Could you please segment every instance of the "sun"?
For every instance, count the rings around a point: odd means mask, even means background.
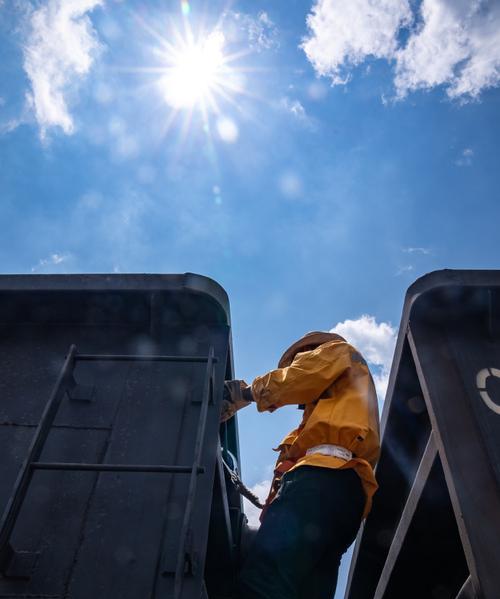
[[[173,109],[214,106],[216,102],[216,96],[225,88],[225,79],[228,75],[227,63],[223,51],[225,39],[222,31],[215,31],[205,37],[197,40],[192,38],[178,41],[176,45],[169,48],[165,56],[166,63],[164,76],[160,79],[160,84],[164,98]]]
[[[238,139],[238,128],[230,113],[245,115],[249,100],[255,98],[255,86],[249,91],[248,74],[255,70],[246,60],[252,49],[241,43],[241,38],[223,12],[218,18],[202,16],[193,18],[188,2],[182,1],[182,18],[156,19],[154,24],[146,21],[141,15],[135,15],[138,22],[154,41],[148,45],[152,63],[132,69],[148,78],[145,87],[155,100],[154,115],[162,115],[157,119],[159,135],[164,136],[173,129],[179,133],[179,147],[182,148],[193,127],[201,126],[209,141],[208,147],[212,147],[213,135],[230,144]]]

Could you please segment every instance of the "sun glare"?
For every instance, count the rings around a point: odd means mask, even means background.
[[[214,104],[217,90],[224,87],[225,58],[223,53],[224,35],[219,31],[215,31],[203,39],[184,41],[179,41],[175,47],[171,47],[166,58],[167,64],[164,77],[162,77],[161,85],[165,99],[174,109],[191,108],[197,105],[205,107]]]
[[[179,148],[188,137],[192,125],[201,126],[209,142],[207,151],[212,153],[213,142],[216,138],[228,144],[235,143],[239,137],[239,128],[231,113],[241,115],[246,111],[240,99],[255,97],[253,90],[250,94],[247,89],[247,73],[253,70],[243,61],[250,52],[249,47],[242,47],[240,39],[222,15],[215,21],[208,22],[203,17],[194,18],[189,2],[182,0],[181,5],[182,18],[178,21],[165,19],[160,33],[158,26],[159,18],[153,26],[140,16],[136,15],[139,23],[154,40],[151,49],[152,64],[139,67],[137,71],[147,74],[155,99],[159,104],[158,109],[162,114],[166,106],[168,110],[163,119],[159,119],[158,134],[164,136],[174,127],[179,132]]]

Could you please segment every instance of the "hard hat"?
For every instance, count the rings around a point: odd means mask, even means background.
[[[290,346],[284,353],[280,359],[278,364],[278,368],[283,368],[290,365],[295,355],[308,346],[318,346],[335,340],[340,341],[345,341],[345,339],[339,335],[334,333],[313,331],[306,334],[301,338]]]

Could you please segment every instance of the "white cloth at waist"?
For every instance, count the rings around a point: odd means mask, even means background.
[[[353,456],[352,452],[343,447],[337,445],[329,444],[324,444],[316,446],[310,448],[306,451],[306,455],[317,454],[325,455],[342,459],[346,461],[351,460]]]

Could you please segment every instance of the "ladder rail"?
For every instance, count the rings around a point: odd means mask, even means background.
[[[174,584],[174,599],[180,599],[182,595],[182,591],[186,562],[186,550],[191,524],[192,516],[196,494],[198,478],[196,472],[200,465],[203,449],[208,411],[208,405],[214,401],[214,347],[210,346],[208,356],[202,400],[201,404],[194,449],[194,456],[193,469],[190,477],[187,497],[180,537],[175,573]]]
[[[14,485],[13,491],[8,501],[0,522],[0,571],[6,570],[12,551],[10,544],[10,538],[29,487],[33,474],[32,463],[37,462],[42,452],[51,427],[67,388],[72,384],[72,376],[75,365],[76,345],[71,345],[59,375],[35,432],[27,455],[22,465]]]

